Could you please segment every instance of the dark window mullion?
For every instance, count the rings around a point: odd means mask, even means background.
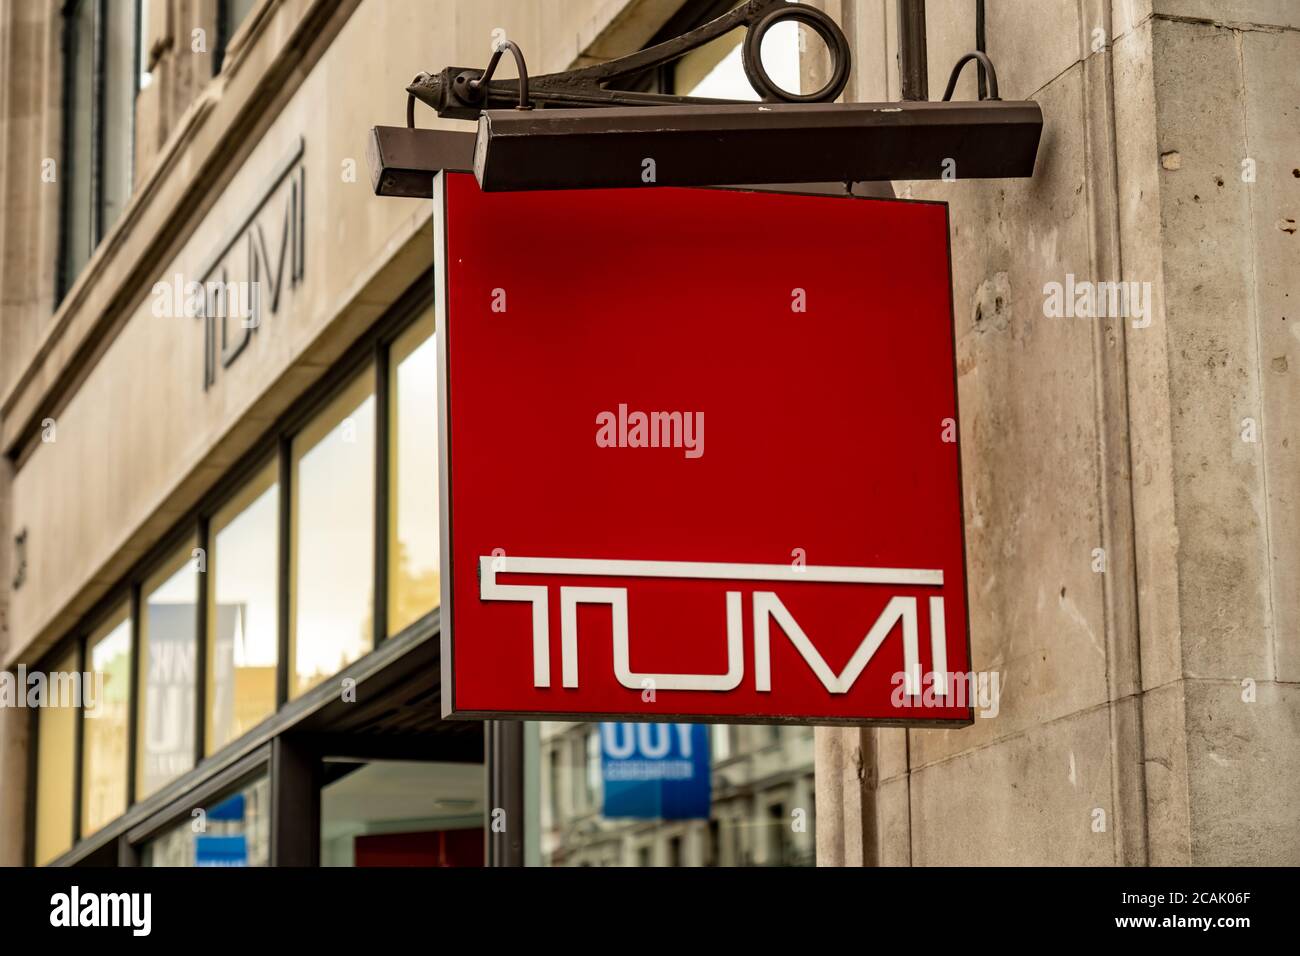
[[[130,588],[130,606],[128,614],[131,633],[128,703],[127,713],[128,729],[126,797],[126,808],[133,806],[136,798],[136,776],[138,763],[137,750],[140,723],[139,718],[141,703],[139,696],[140,680],[140,656],[145,647],[141,639],[142,601],[142,586],[137,580]]]
[[[292,462],[291,439],[282,434],[279,445],[279,469],[278,560],[279,570],[278,593],[278,644],[276,672],[276,710],[282,709],[289,697],[290,604],[292,583],[291,577],[291,517],[292,497],[291,480]]]
[[[103,192],[104,142],[103,120],[106,92],[105,76],[107,53],[107,0],[83,0],[83,2],[95,4],[93,20],[93,49],[92,102],[90,132],[91,144],[91,178],[90,191],[91,213],[90,221],[91,229],[90,256],[94,253],[104,233],[103,223],[104,213],[102,198]]]
[[[26,790],[27,802],[24,809],[25,815],[25,831],[23,839],[23,865],[30,867],[35,866],[38,787],[37,788],[39,767],[38,759],[39,737],[39,710],[31,707],[28,717],[27,785]],[[45,664],[44,669],[48,675],[50,668]]]
[[[78,707],[74,727],[73,806],[73,846],[80,841],[82,833],[82,794],[84,770],[84,725],[85,715],[84,708]],[[76,669],[84,684],[87,671],[87,656],[86,637],[83,633],[77,639]]]
[[[372,604],[372,617],[374,625],[373,646],[378,647],[387,636],[388,598],[389,484],[389,443],[392,438],[389,427],[390,415],[389,363],[390,347],[380,339],[375,346],[375,376],[376,414],[375,447],[376,455],[374,509],[375,520],[374,537],[375,567]]]
[[[198,765],[205,757],[206,743],[207,696],[207,673],[209,628],[208,611],[209,607],[208,590],[210,585],[208,572],[210,519],[206,516],[200,516],[196,533],[196,546],[200,551],[200,563],[197,575],[196,590],[197,596],[195,629],[195,639],[194,766]]]

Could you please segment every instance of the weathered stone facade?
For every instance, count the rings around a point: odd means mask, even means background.
[[[822,731],[818,807],[840,806],[842,829],[817,828],[822,860],[892,864],[1294,864],[1300,860],[1300,691],[1296,657],[1300,647],[1300,380],[1296,377],[1300,183],[1300,73],[1300,7],[1280,1],[1209,3],[1196,0],[1097,0],[1083,3],[987,4],[987,48],[999,71],[1002,98],[1040,101],[1047,121],[1034,179],[1017,182],[895,184],[900,194],[951,202],[974,666],[1002,672],[1000,713],[961,731]],[[1149,318],[1048,318],[1043,287],[1067,278],[1150,283],[1154,307]],[[860,100],[897,97],[888,3],[842,3],[856,15]],[[930,3],[928,11],[931,96],[974,36],[974,4]],[[970,68],[956,96],[976,95]]]

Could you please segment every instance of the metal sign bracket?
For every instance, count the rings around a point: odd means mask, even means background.
[[[994,64],[981,49],[964,55],[954,65],[942,102],[906,99],[896,103],[835,103],[847,84],[852,64],[851,50],[842,29],[822,10],[786,0],[751,0],[730,12],[683,35],[619,59],[569,71],[530,77],[522,49],[512,41],[499,41],[486,68],[452,67],[418,75],[407,88],[407,128],[379,127],[372,130],[369,159],[377,195],[430,197],[432,174],[443,169],[472,170],[485,191],[658,186],[857,182],[886,180],[1032,177],[1043,121],[1038,103],[1001,101]],[[615,84],[659,68],[741,26],[747,31],[741,47],[743,69],[760,102],[619,90]],[[822,88],[806,94],[784,90],[774,82],[762,62],[762,42],[772,27],[787,20],[807,25],[825,42],[831,58],[830,77]],[[478,121],[478,135],[415,129],[415,101],[431,106],[441,118]],[[976,102],[950,102],[962,69],[971,60],[980,64],[982,98]],[[495,71],[506,52],[513,56],[519,77],[497,80]],[[655,157],[654,175],[646,177],[643,157]]]

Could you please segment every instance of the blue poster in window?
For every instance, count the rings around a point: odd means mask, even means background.
[[[241,792],[232,795],[207,811],[207,821],[237,822],[242,824],[245,818],[245,795]]]
[[[197,835],[195,842],[195,865],[199,867],[244,867],[248,865],[247,845],[245,835]]]
[[[608,818],[662,819],[667,820],[706,819],[710,816],[711,786],[708,726],[702,724],[602,723],[600,727],[603,794],[603,815]]]

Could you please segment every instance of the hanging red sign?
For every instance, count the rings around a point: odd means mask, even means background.
[[[442,695],[448,716],[940,724],[968,724],[972,710],[947,215],[945,204],[718,189],[593,190],[486,194],[469,174],[443,173],[435,185],[442,464]]]

